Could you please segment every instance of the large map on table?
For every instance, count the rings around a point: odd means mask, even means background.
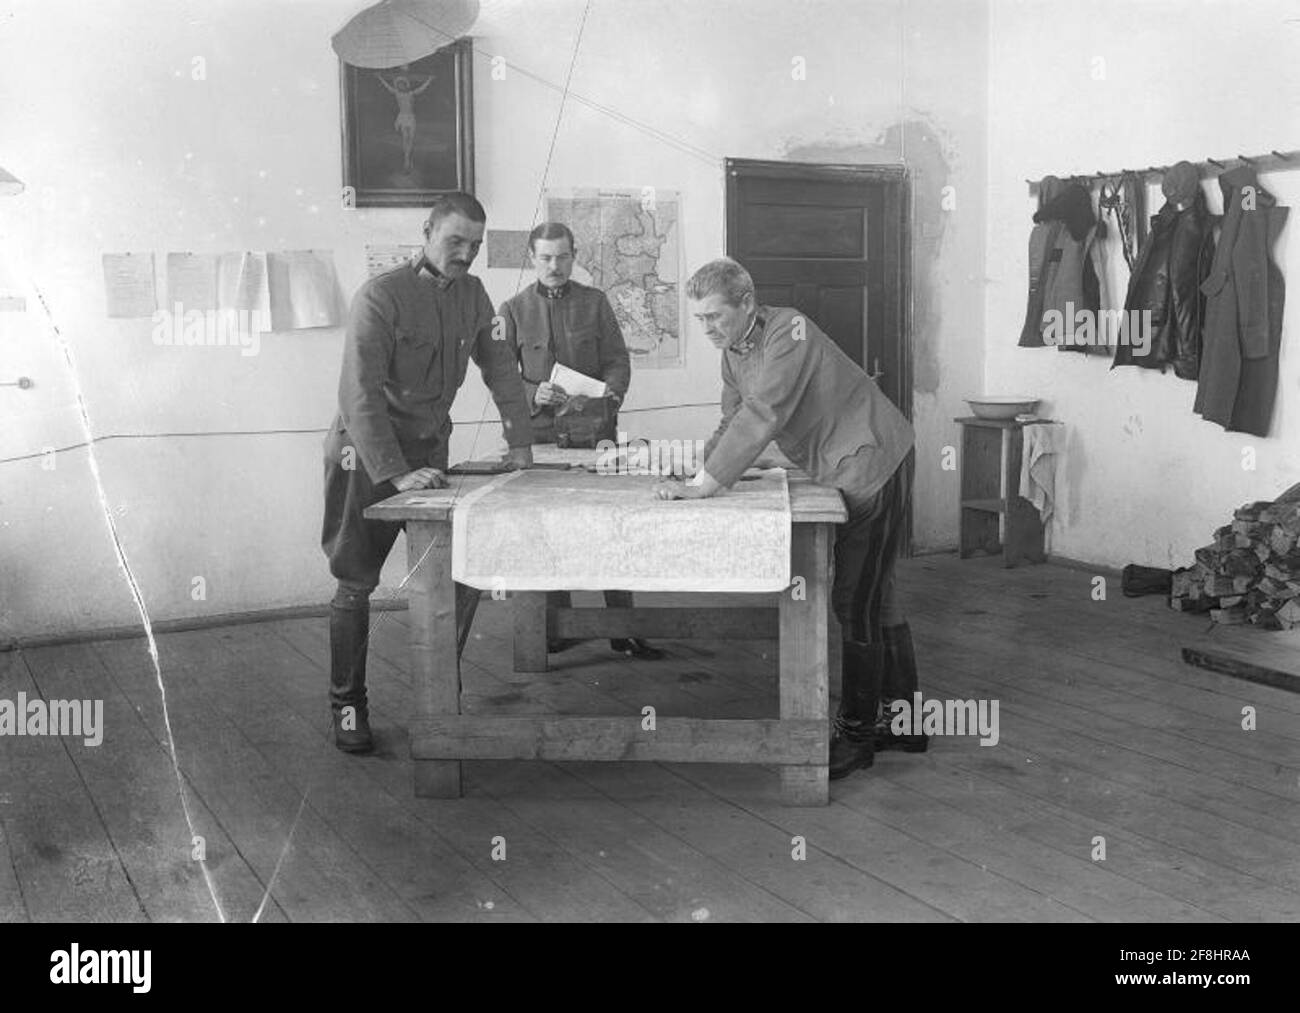
[[[574,233],[577,246],[574,278],[605,291],[621,327],[634,368],[670,368],[684,365],[680,300],[680,202],[678,193],[648,187],[641,190],[579,189],[547,192],[547,220],[565,223]]]

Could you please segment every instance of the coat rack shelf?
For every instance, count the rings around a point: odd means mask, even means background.
[[[1249,156],[1239,154],[1221,159],[1208,158],[1195,164],[1202,178],[1216,176],[1236,164],[1248,164],[1254,166],[1257,172],[1264,173],[1300,169],[1300,150],[1284,152],[1274,150],[1266,154]],[[1092,181],[1117,179],[1124,175],[1135,175],[1145,183],[1152,177],[1162,177],[1172,164],[1120,170],[1112,172],[1103,172],[1062,175],[1058,177],[1065,182],[1078,182],[1086,185]],[[1041,181],[1026,179],[1031,194],[1037,194]]]

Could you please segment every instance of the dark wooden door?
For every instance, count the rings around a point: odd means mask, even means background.
[[[807,315],[859,365],[875,378],[880,388],[910,418],[910,363],[904,318],[906,273],[904,255],[905,170],[900,166],[831,166],[733,159],[727,161],[727,253],[752,273],[759,303],[796,308]]]

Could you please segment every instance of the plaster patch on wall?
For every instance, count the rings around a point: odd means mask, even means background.
[[[942,375],[938,352],[940,309],[938,262],[950,212],[944,206],[945,191],[951,172],[949,152],[938,130],[925,120],[916,119],[890,125],[871,143],[849,143],[833,142],[788,144],[783,156],[791,161],[848,164],[897,164],[903,161],[909,171],[912,204],[911,221],[913,388],[916,395],[937,393]]]

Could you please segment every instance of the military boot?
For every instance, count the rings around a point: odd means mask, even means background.
[[[883,644],[869,644],[857,641],[845,641],[843,645],[840,709],[834,720],[829,753],[829,779],[841,779],[857,769],[870,767],[874,760],[874,725],[878,709],[885,650]]]
[[[883,706],[882,713],[875,726],[875,751],[897,749],[911,753],[925,752],[928,746],[928,736],[924,734],[895,734],[891,727],[893,715],[889,708],[893,700],[906,700],[911,707],[918,684],[918,679],[914,649],[909,625],[905,623],[884,627],[882,632],[885,649],[885,662],[881,697]]]

